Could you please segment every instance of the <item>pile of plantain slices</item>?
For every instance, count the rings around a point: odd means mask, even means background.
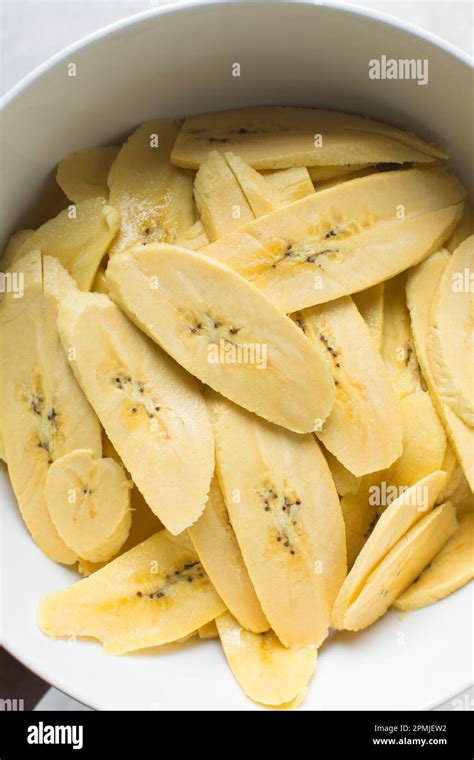
[[[262,107],[195,116],[180,122],[151,121],[138,127],[123,145],[84,149],[61,160],[56,177],[65,199],[61,211],[35,230],[20,230],[11,237],[2,259],[4,291],[0,308],[0,447],[24,522],[37,546],[53,561],[76,566],[83,579],[40,600],[39,625],[48,636],[84,636],[99,639],[105,652],[116,655],[190,638],[219,638],[232,673],[249,698],[262,705],[292,708],[301,702],[330,628],[358,631],[374,623],[392,607],[409,612],[453,593],[473,577],[474,501],[473,287],[474,267],[474,214],[461,184],[443,162],[447,154],[410,133],[357,116],[308,108]]]

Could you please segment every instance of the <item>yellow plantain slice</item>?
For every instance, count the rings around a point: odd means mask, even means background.
[[[266,214],[281,206],[286,205],[285,196],[273,184],[269,183],[265,177],[254,169],[248,164],[233,153],[225,153],[225,158],[228,164],[246,197],[254,216],[258,217]]]
[[[333,478],[339,496],[357,492],[360,486],[361,478],[353,475],[348,469],[344,467],[330,451],[324,449],[324,454]]]
[[[348,609],[361,592],[369,576],[382,561],[399,540],[434,506],[436,499],[446,482],[446,473],[439,471],[429,475],[418,483],[403,491],[401,495],[388,506],[381,516],[367,541],[363,547],[339,592],[332,613],[332,626],[339,629],[345,628],[345,618]]]
[[[348,630],[359,630],[370,625],[383,615],[404,590],[409,586],[437,554],[454,533],[457,527],[456,517],[454,507],[448,502],[433,510],[410,529],[397,543],[368,577],[361,591],[344,616],[342,627]]]
[[[265,172],[263,172],[263,175],[268,183],[273,187],[280,192],[284,200],[283,206],[315,193],[313,184],[307,168],[305,167],[299,167]]]
[[[445,158],[446,154],[431,144],[425,142],[411,134],[388,125],[355,115],[319,109],[296,107],[264,106],[210,113],[187,118],[173,148],[171,159],[178,166],[198,168],[211,148],[223,152],[232,151],[256,169],[263,170],[305,166],[318,166],[390,162],[401,163],[413,161],[422,162],[431,162],[440,157]]]
[[[194,195],[197,207],[206,232],[210,240],[214,241],[226,234],[253,220],[255,216],[238,182],[226,161],[217,151],[211,151],[201,165],[196,175],[194,183]]]
[[[92,637],[102,642],[104,653],[117,655],[149,647],[161,645],[186,638],[225,610],[225,606],[213,588],[186,534],[174,537],[164,529],[88,577],[61,591],[43,598],[40,603],[38,618],[40,628],[46,634],[53,637],[76,636]]]
[[[35,231],[28,229],[23,230],[19,230],[11,235],[0,260],[0,270],[5,273],[11,266],[14,261],[18,259],[18,252],[22,249],[23,243],[33,235]]]
[[[377,348],[381,351],[383,339],[384,315],[384,282],[375,285],[367,289],[354,294],[353,299],[355,304],[368,327]]]
[[[438,396],[448,406],[470,427],[474,427],[474,376],[473,365],[474,333],[474,291],[471,279],[474,271],[474,234],[459,245],[450,258],[441,276],[431,309],[431,317],[427,340],[428,359]]]
[[[315,349],[292,321],[283,314],[259,291],[235,272],[221,263],[182,248],[167,245],[155,246],[150,245],[129,250],[110,260],[106,278],[112,297],[131,319],[189,372],[225,396],[263,417],[298,432],[310,432],[320,425],[330,411],[334,400],[334,385],[326,358]]]
[[[111,458],[94,459],[91,449],[77,449],[56,460],[49,469],[45,485],[45,498],[49,513],[57,531],[66,544],[81,557],[91,562],[103,562],[114,556],[127,539],[131,524],[130,491],[132,484],[122,467]]]
[[[193,250],[197,250],[209,244],[210,242],[209,238],[205,230],[202,220],[198,219],[177,241],[177,244],[183,247]]]
[[[219,480],[229,514],[249,574],[267,619],[284,646],[318,646],[327,637],[330,611],[346,572],[344,527],[337,494],[325,460],[313,436],[300,436],[259,419],[210,391],[207,397],[216,441],[216,463]]]
[[[321,191],[255,220],[201,250],[204,255],[217,259],[233,268],[265,293],[283,311],[289,313],[365,289],[388,279],[422,260],[439,247],[449,235],[461,216],[465,191],[456,178],[441,168],[425,168],[375,174],[343,183],[335,187]]]
[[[335,165],[322,166],[318,165],[308,167],[309,176],[314,183],[324,182],[328,180],[344,177],[344,179],[350,178],[351,174],[361,171],[370,166],[370,164],[350,164],[341,166]]]
[[[218,630],[217,629],[216,622],[213,620],[198,628],[198,632],[199,638],[205,640],[211,639],[215,639],[219,638]]]
[[[268,630],[269,625],[262,610],[245,565],[225,504],[216,476],[213,477],[207,504],[204,512],[196,523],[187,530],[202,563],[214,586],[228,608],[245,628],[256,633]]]
[[[461,218],[453,233],[447,241],[446,240],[445,246],[452,254],[464,240],[474,234],[474,207],[471,201],[468,198],[465,203],[463,213]]]
[[[56,180],[67,197],[76,204],[91,198],[102,197],[107,198],[109,194],[107,179],[111,166],[120,151],[119,146],[105,146],[103,147],[89,148],[77,151],[67,156],[59,163],[56,174]]]
[[[272,631],[256,634],[245,630],[229,612],[225,612],[216,619],[217,628],[224,653],[228,663],[237,681],[247,696],[254,701],[269,706],[279,706],[292,701],[305,691],[316,667],[317,653],[316,648],[285,648]]]
[[[420,577],[397,598],[393,605],[397,609],[404,611],[411,611],[432,604],[457,590],[474,578],[474,512],[462,514],[459,518],[459,526],[454,534],[423,572]]]

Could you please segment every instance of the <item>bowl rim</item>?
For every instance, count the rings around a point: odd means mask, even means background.
[[[232,5],[259,6],[283,5],[293,8],[313,6],[326,8],[335,13],[370,20],[382,25],[392,27],[442,50],[463,65],[474,70],[474,57],[435,34],[404,20],[385,12],[334,0],[182,0],[172,3],[165,0],[159,5],[155,5],[151,8],[134,14],[106,25],[84,36],[50,56],[22,78],[0,97],[0,108],[2,112],[42,77],[71,55],[107,37],[160,16],[193,12],[199,12],[203,8],[220,7]],[[87,707],[98,710],[103,709],[93,701],[85,703],[82,696],[75,691],[74,687],[66,685],[56,678],[51,683],[47,667],[39,666],[24,652],[18,652],[14,644],[5,640],[2,635],[1,646],[12,656],[32,672],[45,680],[49,688],[53,687]],[[471,684],[468,677],[461,690],[445,697],[440,704],[438,698],[426,705],[424,709],[430,710],[464,692]]]

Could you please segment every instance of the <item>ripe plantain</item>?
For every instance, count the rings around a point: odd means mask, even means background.
[[[89,148],[77,151],[67,156],[59,162],[56,174],[56,180],[67,197],[76,204],[88,199],[100,197],[107,198],[109,194],[107,179],[111,166],[120,151],[119,146],[105,146],[103,147]]]
[[[285,195],[273,185],[263,176],[235,154],[229,152],[225,154],[225,159],[241,188],[251,208],[254,217],[258,217],[271,212],[276,208],[286,205]],[[225,230],[226,233],[231,230]]]

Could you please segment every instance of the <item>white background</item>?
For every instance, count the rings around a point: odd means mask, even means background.
[[[84,36],[120,19],[145,11],[159,4],[173,4],[176,0],[76,0],[0,0],[0,95],[4,93],[39,64],[68,45]],[[474,55],[474,3],[469,0],[413,0],[384,0],[377,2],[362,0],[352,0],[352,4],[384,12],[419,26],[441,37],[470,54]],[[38,705],[38,709],[72,710],[82,706],[54,689],[50,689]],[[460,696],[458,701],[452,700],[436,709],[458,709],[462,703],[464,709],[474,704],[474,695],[472,691]]]

